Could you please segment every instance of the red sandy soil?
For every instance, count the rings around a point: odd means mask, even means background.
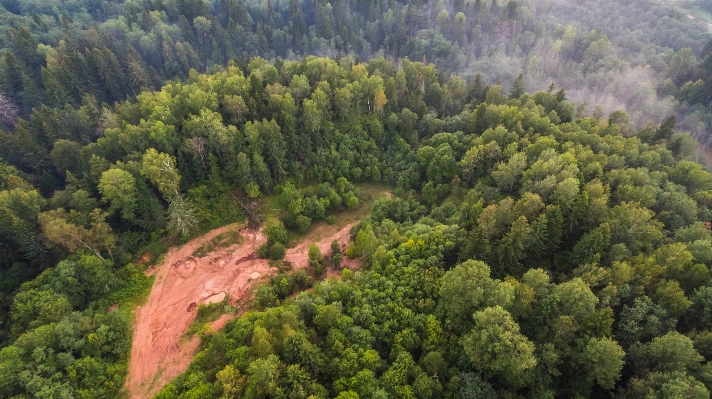
[[[130,362],[126,386],[128,397],[135,399],[150,398],[174,378],[186,370],[200,344],[199,337],[181,340],[195,317],[197,305],[222,301],[228,294],[234,303],[250,296],[251,282],[263,276],[275,273],[276,269],[269,266],[266,260],[256,259],[255,252],[267,239],[260,230],[241,229],[242,243],[214,251],[201,258],[196,258],[192,255],[206,242],[224,232],[239,229],[238,225],[230,225],[212,231],[178,248],[171,248],[162,264],[151,268],[146,272],[157,276],[146,304],[137,308]],[[306,267],[308,263],[308,247],[316,241],[323,254],[329,254],[332,240],[337,240],[343,252],[349,240],[349,231],[353,223],[339,229],[335,226],[327,226],[314,230],[296,247],[288,249],[284,260],[290,262],[295,269]],[[229,314],[221,317],[210,325],[213,330],[221,329],[234,315]],[[344,266],[357,267],[356,261],[344,258]]]

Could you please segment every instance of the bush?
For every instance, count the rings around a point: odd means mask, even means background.
[[[286,253],[286,249],[284,245],[280,243],[273,243],[269,248],[267,255],[270,260],[278,261],[283,259]]]
[[[341,268],[342,258],[343,260],[343,255],[340,253],[336,253],[332,256],[332,260],[333,268],[338,270],[339,269]]]
[[[300,290],[304,290],[310,288],[312,285],[312,281],[303,269],[296,271],[292,276],[291,274],[293,288]]]
[[[357,197],[351,192],[350,192],[346,194],[346,201],[345,201],[347,208],[352,209],[357,208],[359,205],[359,201]]]
[[[311,218],[308,217],[304,215],[298,215],[296,219],[295,223],[297,231],[300,233],[305,233],[308,229],[310,226],[311,222]]]
[[[267,237],[270,244],[276,243],[280,243],[285,244],[288,240],[288,234],[286,229],[281,221],[271,218],[267,220],[266,225],[264,229],[264,233]]]
[[[275,305],[277,301],[277,296],[273,287],[263,284],[258,287],[254,302],[257,307],[264,308]]]
[[[272,285],[277,296],[281,299],[285,298],[292,293],[292,285],[288,276],[280,273],[272,279]]]

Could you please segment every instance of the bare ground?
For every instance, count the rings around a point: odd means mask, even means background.
[[[125,387],[129,398],[135,399],[151,397],[174,378],[186,370],[200,343],[196,336],[186,341],[181,339],[194,319],[198,305],[221,301],[228,294],[233,302],[249,297],[252,282],[277,271],[264,260],[255,257],[256,249],[267,240],[260,230],[249,230],[234,224],[216,229],[180,247],[169,250],[162,265],[150,268],[147,273],[157,276],[146,304],[137,308],[129,372]],[[329,253],[332,241],[337,240],[343,251],[349,240],[349,231],[354,223],[350,223],[343,227],[324,225],[317,226],[293,248],[288,249],[285,258],[296,269],[308,266],[308,247],[315,242],[324,254]],[[200,258],[192,256],[200,247],[222,233],[239,230],[242,243],[213,251]],[[235,315],[224,315],[210,325],[213,330],[221,328]],[[357,267],[357,261],[344,258],[344,266]]]

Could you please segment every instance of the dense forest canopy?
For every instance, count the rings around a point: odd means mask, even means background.
[[[240,57],[254,56],[293,59],[309,54],[332,56],[357,55],[365,60],[380,56],[431,62],[446,72],[459,72],[470,82],[479,74],[484,85],[500,82],[507,89],[522,72],[527,87],[533,90],[545,90],[552,81],[568,90],[569,98],[578,104],[589,102],[580,112],[590,115],[599,104],[605,113],[624,108],[636,126],[657,122],[676,111],[682,126],[700,138],[706,138],[710,118],[705,107],[692,107],[679,95],[680,104],[673,100],[676,91],[663,83],[667,78],[682,85],[710,37],[704,24],[658,2],[642,0],[549,1],[422,0],[365,2],[308,0],[274,1],[233,0],[55,1],[2,0],[0,10],[0,48],[4,49],[0,63],[0,119],[10,128],[20,116],[28,119],[33,108],[42,113],[42,104],[59,109],[71,104],[74,109],[90,101],[113,103],[137,95],[143,88],[158,89],[166,79],[186,79],[191,68],[202,71]],[[93,140],[91,127],[73,120],[64,122],[82,133],[82,140]]]
[[[281,272],[257,290],[253,309],[217,333],[201,333],[202,348],[187,372],[165,388],[158,397],[341,398],[504,398],[526,397],[709,398],[712,387],[712,175],[696,161],[699,142],[707,143],[712,117],[712,46],[706,26],[663,3],[645,0],[531,1],[165,0],[0,0],[0,398],[117,398],[126,378],[131,336],[131,309],[152,284],[137,260],[207,230],[235,222],[263,225],[268,241],[257,253],[274,261]],[[370,215],[352,229],[352,243],[342,255],[337,245],[327,254],[310,248],[308,275],[281,263],[290,236],[306,233],[315,221],[333,222],[340,211],[361,206],[360,183],[383,183],[394,195],[376,202]],[[363,267],[317,284],[327,268],[340,269],[342,256],[363,258]],[[264,201],[276,204],[279,218],[265,220],[251,204]]]
[[[203,349],[187,373],[165,388],[159,397],[404,397],[427,398],[598,396],[608,393],[621,397],[676,397],[677,392],[707,398],[712,383],[710,300],[712,241],[709,229],[712,176],[695,160],[695,143],[688,133],[675,133],[672,120],[633,131],[624,112],[605,118],[577,117],[563,90],[504,93],[499,85],[470,93],[459,77],[446,78],[434,66],[405,60],[397,64],[382,58],[359,64],[352,59],[309,58],[271,63],[256,57],[243,69],[235,65],[207,76],[192,72],[185,83],[173,82],[101,113],[102,137],[86,146],[64,139],[55,146],[54,166],[66,178],[66,187],[44,198],[15,167],[3,165],[0,192],[3,274],[6,317],[0,361],[0,396],[115,397],[127,372],[129,313],[106,313],[106,305],[133,297],[147,284],[140,267],[128,264],[141,251],[141,242],[167,234],[179,236],[246,217],[231,195],[247,198],[274,193],[283,208],[281,221],[269,220],[265,229],[269,239],[261,254],[278,260],[283,254],[287,230],[297,231],[343,207],[358,206],[358,192],[352,182],[386,182],[397,196],[376,202],[372,214],[353,229],[353,242],[344,255],[364,257],[364,269],[317,285],[313,291],[289,296],[305,286],[305,277],[283,272],[258,290],[255,304],[266,311],[247,313],[220,332],[204,335]],[[310,251],[310,276],[318,279],[325,266],[335,267],[338,247],[331,254]],[[39,277],[16,287],[44,267]]]

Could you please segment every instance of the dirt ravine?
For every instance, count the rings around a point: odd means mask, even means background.
[[[180,341],[194,319],[198,305],[222,301],[227,294],[235,302],[248,296],[251,283],[265,275],[276,273],[276,269],[270,267],[266,260],[256,258],[255,251],[267,240],[261,230],[251,230],[235,225],[229,225],[212,231],[178,248],[171,248],[162,264],[149,269],[149,273],[155,274],[155,281],[146,304],[137,308],[126,390],[131,399],[151,398],[164,386],[174,378],[186,370],[200,343],[197,337],[187,340]],[[211,252],[201,258],[196,258],[192,255],[206,242],[225,232],[239,230],[243,242]],[[336,239],[344,249],[349,242],[349,231],[353,223],[340,229],[330,226],[320,232],[320,239],[316,241],[323,254],[329,253],[331,242]],[[290,261],[295,269],[306,267],[308,263],[308,248],[313,242],[308,235],[300,244],[287,250],[285,261]],[[214,330],[223,327],[233,316],[225,315],[210,325]],[[346,265],[355,267],[355,261],[344,258]]]

